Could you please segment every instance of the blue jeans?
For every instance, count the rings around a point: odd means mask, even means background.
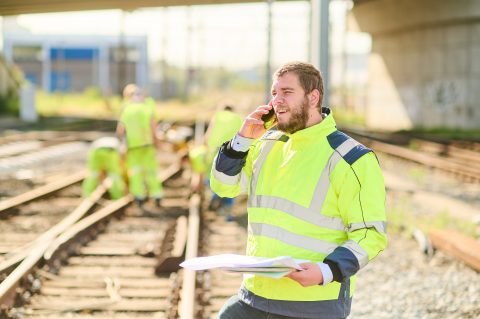
[[[291,317],[268,313],[254,308],[248,305],[239,299],[237,295],[230,298],[223,306],[218,315],[217,319],[303,319],[300,317]]]

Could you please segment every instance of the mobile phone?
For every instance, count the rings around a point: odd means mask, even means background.
[[[267,114],[264,114],[261,118],[261,119],[264,123],[264,128],[267,129],[271,128],[276,122],[277,120],[275,114],[275,112],[273,106],[272,107]],[[272,105],[272,101],[271,102],[270,100],[269,105]]]

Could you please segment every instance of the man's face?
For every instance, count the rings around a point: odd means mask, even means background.
[[[309,107],[308,98],[301,86],[298,80],[298,76],[296,74],[288,72],[276,79],[272,85],[273,106],[277,117],[278,125],[277,124],[278,129],[287,133],[293,133],[299,130],[306,128],[309,115]]]

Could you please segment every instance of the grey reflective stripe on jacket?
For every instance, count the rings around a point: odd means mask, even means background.
[[[320,240],[312,237],[308,237],[295,233],[290,232],[273,225],[261,223],[249,223],[249,233],[256,235],[259,235],[277,239],[287,244],[297,247],[320,253],[327,254],[331,253],[338,245],[334,243],[329,242]]]

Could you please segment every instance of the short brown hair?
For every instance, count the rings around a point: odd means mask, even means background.
[[[321,111],[322,102],[324,91],[323,80],[320,71],[311,64],[303,62],[293,61],[294,62],[289,62],[283,65],[274,73],[273,78],[275,79],[289,72],[295,73],[298,76],[300,84],[306,94],[311,93],[314,89],[318,89],[320,93],[320,98],[317,107]]]

